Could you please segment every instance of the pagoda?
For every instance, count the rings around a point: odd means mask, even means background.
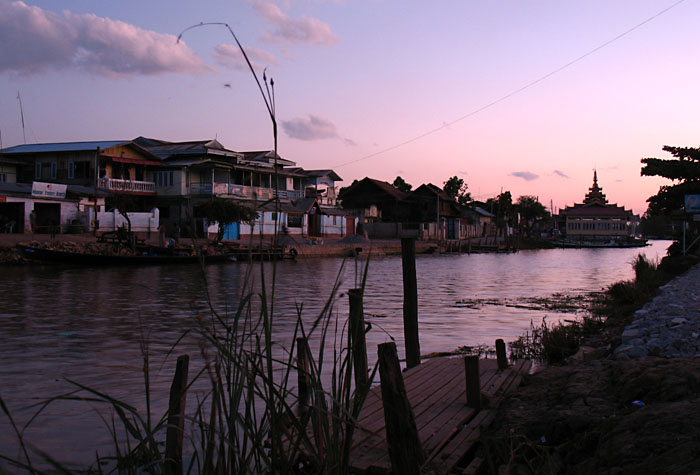
[[[619,241],[627,239],[630,235],[630,222],[633,216],[633,212],[615,204],[610,204],[598,183],[596,170],[594,170],[593,183],[585,197],[582,203],[577,203],[572,206],[567,206],[564,210],[560,211],[559,220],[564,226],[564,231],[568,240],[597,242],[604,241]]]

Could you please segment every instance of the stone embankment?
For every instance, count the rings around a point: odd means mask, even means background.
[[[635,312],[632,323],[626,327],[622,335],[622,344],[615,349],[614,357],[618,359],[639,358],[649,356],[657,356],[670,358],[687,357],[700,357],[700,263],[660,288],[659,294],[642,308]]]

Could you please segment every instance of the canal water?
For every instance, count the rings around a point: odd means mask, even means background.
[[[151,361],[151,391],[156,418],[165,410],[177,354],[191,355],[190,375],[201,369],[199,325],[211,319],[206,295],[208,290],[213,308],[222,315],[231,316],[242,294],[251,290],[257,308],[263,277],[269,290],[273,264],[230,263],[206,267],[204,274],[192,265],[128,268],[89,268],[54,266],[0,267],[0,355],[0,395],[21,428],[47,399],[74,390],[68,379],[100,391],[145,410],[142,348],[147,347]],[[453,350],[463,346],[492,345],[495,339],[513,340],[546,317],[550,320],[576,318],[576,313],[562,313],[543,308],[542,303],[560,301],[562,296],[579,296],[602,289],[616,281],[633,277],[632,260],[641,252],[653,259],[664,257],[669,241],[656,241],[649,247],[637,249],[563,249],[524,251],[512,254],[419,255],[416,262],[417,269],[421,354]],[[374,362],[377,344],[394,339],[403,357],[402,303],[403,299],[401,257],[372,257],[367,265],[366,256],[360,260],[330,258],[279,262],[276,266],[273,334],[280,354],[290,346],[299,311],[307,329],[330,298],[336,281],[340,290],[331,301],[340,332],[348,313],[346,290],[360,286],[364,268],[368,265],[364,305],[366,319],[373,326],[367,335],[368,357]],[[58,401],[49,404],[24,432],[27,442],[61,461],[86,465],[94,462],[96,449],[104,456],[112,451],[111,437],[100,415],[110,417],[107,408],[95,403]],[[0,455],[18,457],[16,440],[5,416],[0,413]],[[194,405],[194,395],[187,402]]]

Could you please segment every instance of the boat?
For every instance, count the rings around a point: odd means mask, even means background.
[[[553,240],[552,242],[556,247],[565,248],[627,248],[644,247],[649,245],[646,239],[638,238],[620,240],[596,241],[579,241],[564,239]]]
[[[99,266],[104,265],[153,265],[174,264],[215,263],[236,261],[235,255],[227,253],[206,253],[196,254],[190,251],[167,248],[151,247],[138,248],[134,253],[123,254],[119,253],[114,254],[90,252],[79,252],[68,250],[18,244],[17,247],[22,256],[33,261],[52,263]]]

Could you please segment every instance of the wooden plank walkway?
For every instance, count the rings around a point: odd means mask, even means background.
[[[407,396],[413,410],[420,440],[426,457],[426,468],[438,474],[451,473],[463,457],[469,453],[479,436],[481,427],[490,423],[494,414],[493,410],[505,394],[520,383],[521,376],[529,370],[531,362],[523,360],[503,371],[498,371],[496,359],[480,360],[479,364],[482,393],[486,400],[485,408],[478,412],[466,405],[466,388],[464,358],[432,358],[403,373]],[[354,433],[350,464],[353,473],[391,473],[391,466],[386,439],[384,414],[382,403],[381,389],[378,385],[370,391],[363,407]]]

